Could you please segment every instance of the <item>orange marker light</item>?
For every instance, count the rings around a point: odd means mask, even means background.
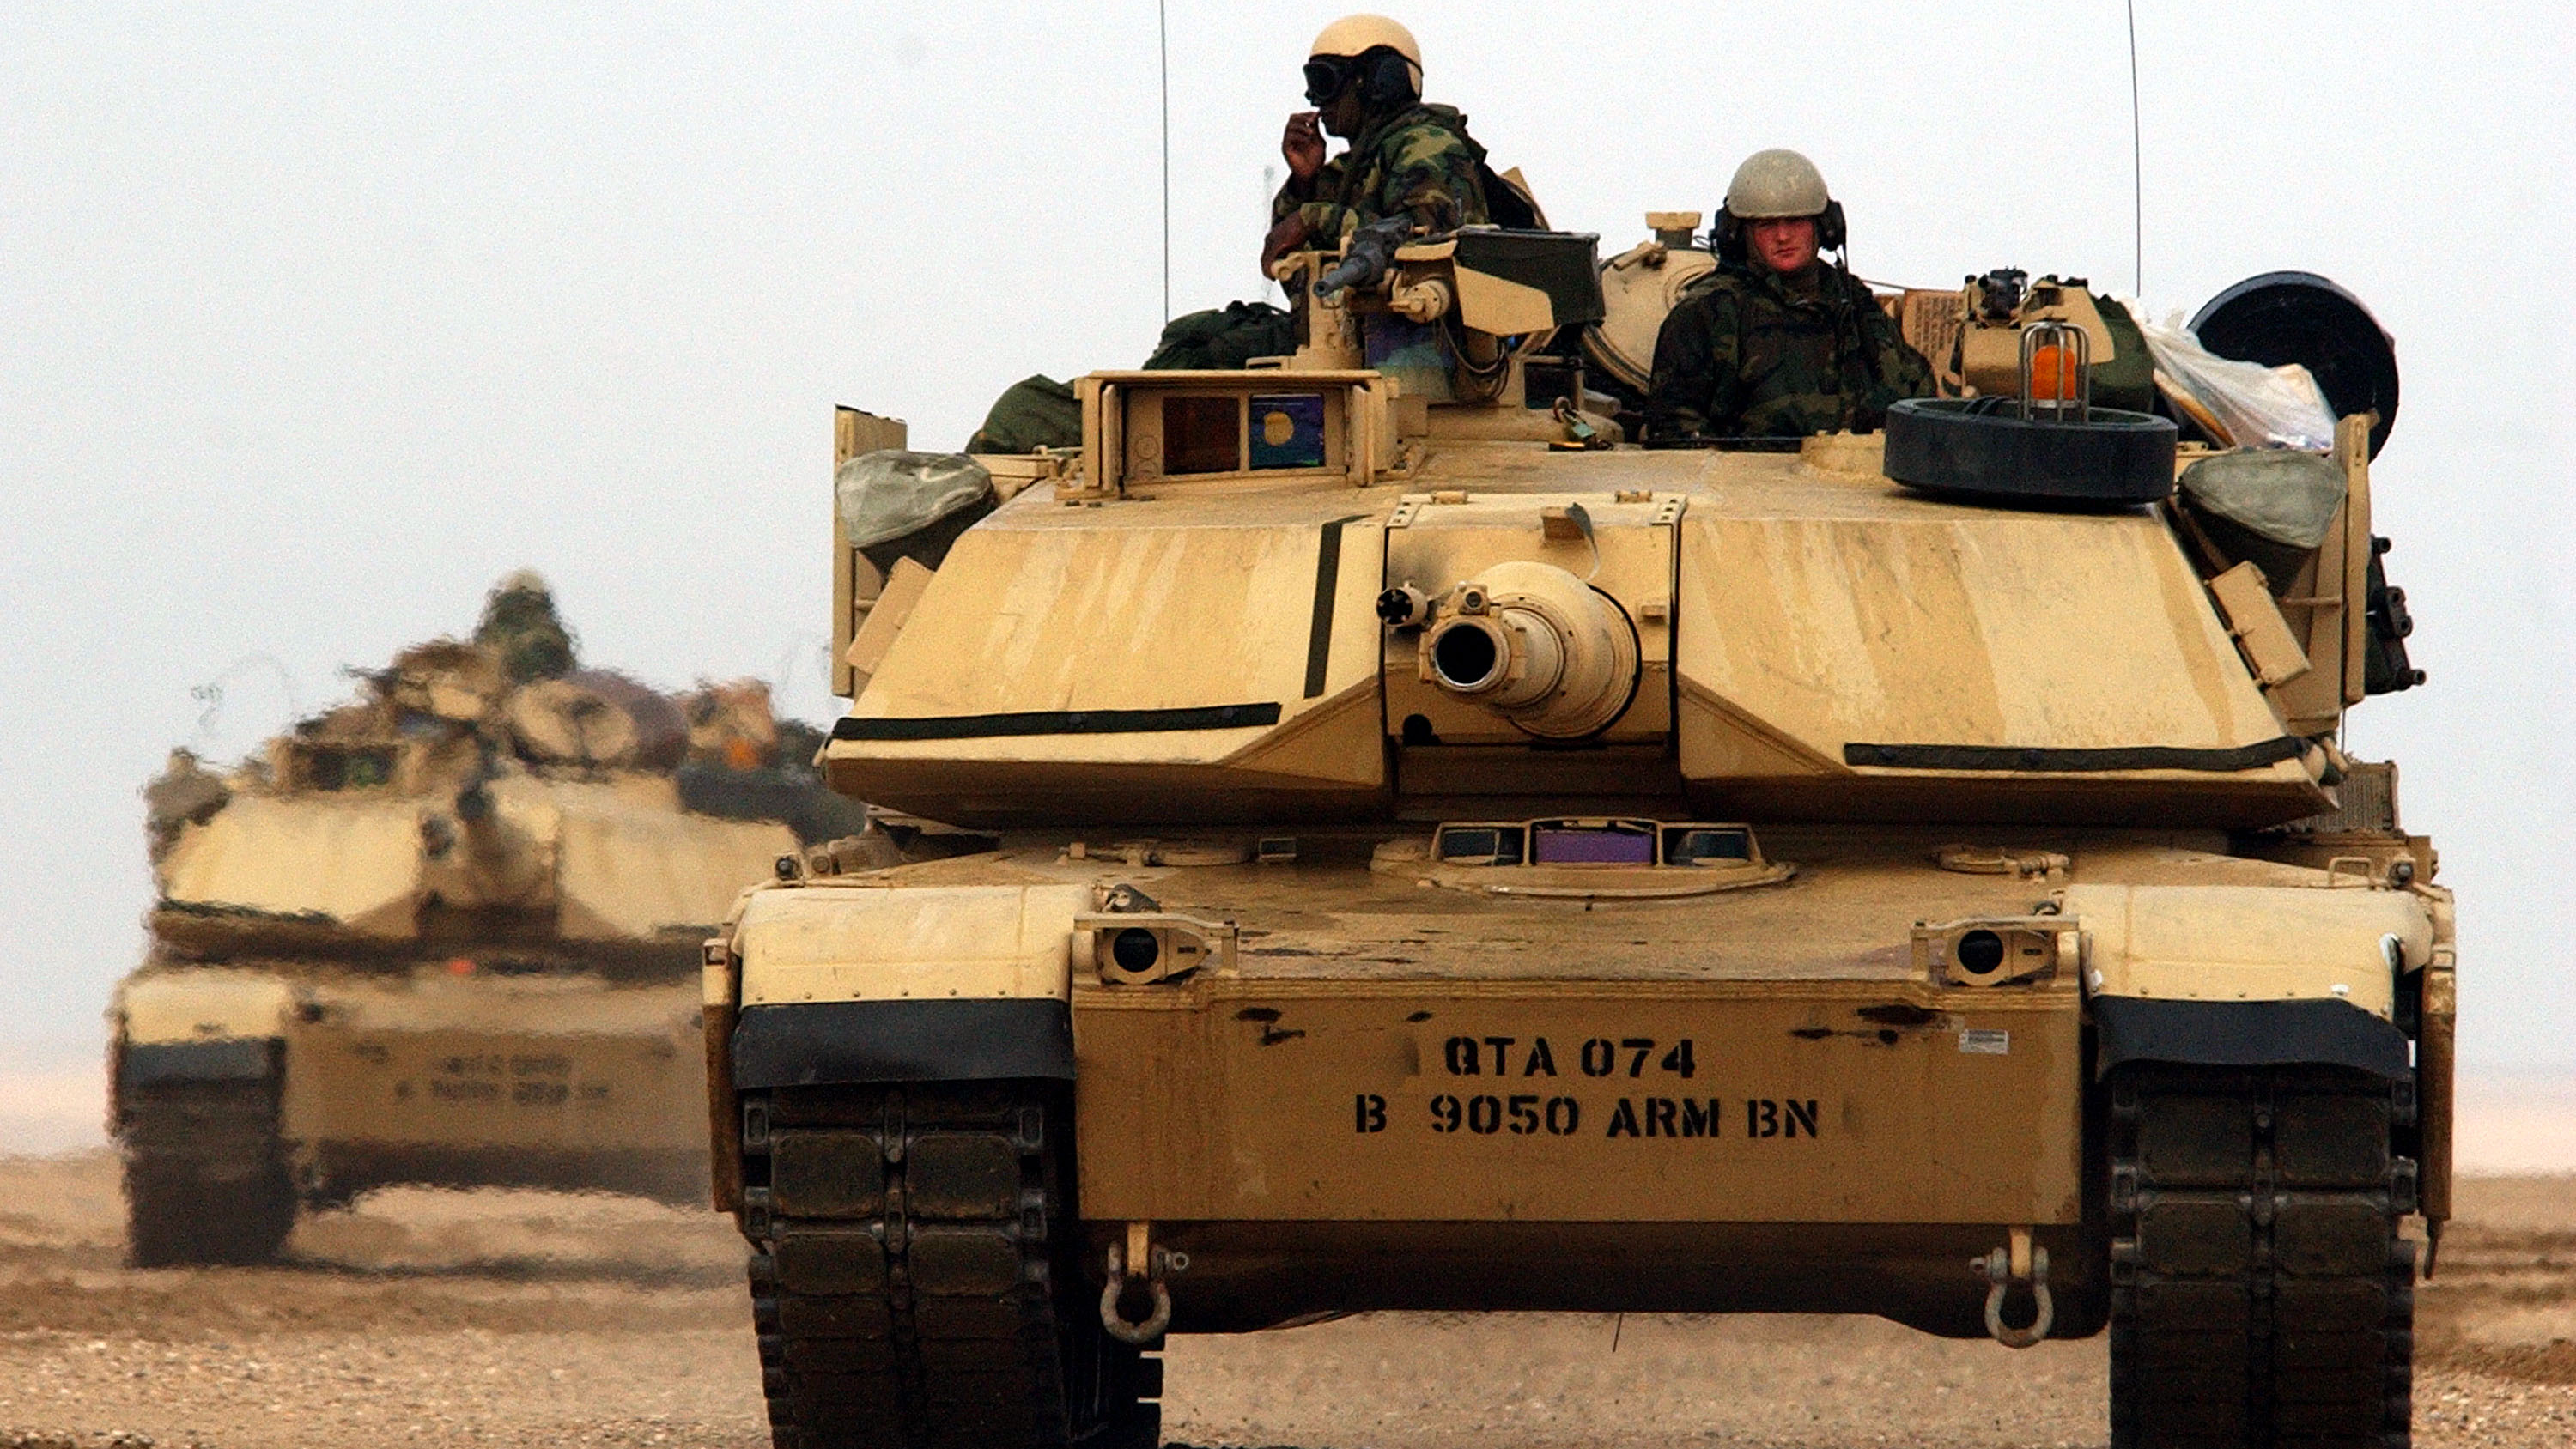
[[[2077,397],[2079,389],[2075,362],[2068,349],[2052,344],[2037,347],[2032,355],[2029,386],[2032,401],[2071,401]]]

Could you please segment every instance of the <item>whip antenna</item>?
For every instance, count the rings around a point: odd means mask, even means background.
[[[1171,320],[1171,246],[1169,89],[1167,0],[1158,0],[1158,48],[1160,65],[1162,178],[1163,310],[1166,323]]]
[[[2133,295],[2143,297],[2143,228],[2142,161],[2137,44],[2135,24],[2135,0],[2127,0],[2129,58],[2132,86],[2133,212]],[[1165,246],[1168,254],[1168,226]]]

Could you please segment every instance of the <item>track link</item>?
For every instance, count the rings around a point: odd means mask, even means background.
[[[1098,1325],[1096,1297],[1084,1289],[1071,1205],[1070,1106],[1060,1085],[1002,1083],[781,1089],[743,1096],[744,1230],[753,1247],[747,1271],[776,1449],[1150,1449],[1159,1434],[1159,1410],[1137,1400],[1158,1396],[1160,1363],[1108,1338]]]
[[[277,1259],[293,1226],[298,1201],[278,1128],[277,1085],[273,1079],[166,1082],[127,1088],[120,1093],[117,1128],[123,1157],[131,1260],[139,1267],[265,1263]]]
[[[2410,1442],[2414,1244],[2397,1235],[2401,1218],[2415,1207],[2416,1165],[2390,1149],[2413,1124],[2412,1086],[2333,1068],[2218,1069],[2140,1066],[2121,1068],[2111,1080],[2111,1386],[2113,1449],[2405,1449]]]

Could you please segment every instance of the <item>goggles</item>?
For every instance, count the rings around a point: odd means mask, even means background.
[[[1315,56],[1303,66],[1306,99],[1310,105],[1320,108],[1330,103],[1343,93],[1358,74],[1360,63],[1357,57],[1329,56]]]

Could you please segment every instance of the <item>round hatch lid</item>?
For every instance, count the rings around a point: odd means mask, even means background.
[[[2297,363],[2311,371],[2337,418],[2375,411],[2379,417],[2371,431],[2369,449],[2374,459],[2386,442],[2399,404],[2399,377],[2392,340],[2358,298],[2325,277],[2303,271],[2277,271],[2244,279],[2214,296],[2189,324],[2203,346],[2218,356],[2270,366]]]
[[[1707,251],[1648,242],[1605,262],[1600,272],[1604,318],[1586,327],[1583,338],[1589,357],[1614,379],[1642,398],[1650,385],[1655,348],[1664,321],[1689,285],[1715,270],[1718,260]]]

